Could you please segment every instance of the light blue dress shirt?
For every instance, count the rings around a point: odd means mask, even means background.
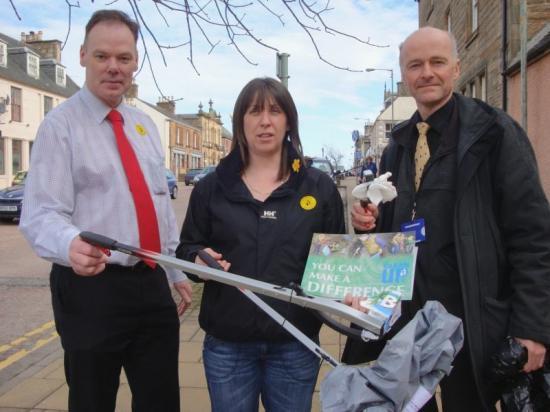
[[[127,245],[139,246],[139,237],[134,203],[120,158],[113,130],[106,117],[111,109],[84,87],[80,91],[51,111],[41,124],[32,151],[30,167],[26,181],[20,229],[38,255],[47,260],[70,267],[68,255],[71,241],[82,231],[92,231],[112,238]],[[174,256],[179,240],[177,223],[169,195],[165,172],[163,151],[156,126],[146,114],[121,102],[117,109],[124,119],[124,130],[135,152],[152,196],[156,211],[163,254]],[[136,258],[114,251],[108,263],[131,266],[138,262]],[[171,282],[186,280],[185,274],[175,269],[165,268]]]

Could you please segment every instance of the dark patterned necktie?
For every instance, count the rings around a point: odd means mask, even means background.
[[[430,127],[428,123],[420,122],[416,124],[419,134],[419,135],[416,147],[414,159],[415,163],[415,190],[418,191],[422,177],[423,172],[426,165],[430,157],[430,152],[427,140],[427,133]]]

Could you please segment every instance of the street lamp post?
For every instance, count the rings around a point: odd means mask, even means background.
[[[366,68],[365,70],[366,72],[379,71],[386,71],[390,72],[391,84],[391,128],[393,128],[394,124],[394,85],[393,87],[394,82],[393,73],[393,69],[377,68]]]

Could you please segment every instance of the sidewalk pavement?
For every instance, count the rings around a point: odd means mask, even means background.
[[[54,352],[21,374],[17,379],[0,386],[0,412],[41,412],[68,411],[67,404],[68,389],[65,381],[63,363],[63,356],[58,337],[55,344],[59,347]],[[181,412],[205,412],[210,411],[210,404],[202,362],[202,344],[204,333],[199,327],[198,320],[200,297],[202,290],[202,285],[194,285],[194,304],[183,316],[180,329],[180,343],[179,366],[181,406]],[[324,326],[320,336],[321,346],[337,359],[339,359],[345,342],[345,338]],[[116,411],[121,412],[131,411],[131,395],[126,378],[123,374],[118,394]],[[314,396],[312,411],[320,411],[319,394],[319,384],[327,372],[331,367],[325,363],[322,366]]]

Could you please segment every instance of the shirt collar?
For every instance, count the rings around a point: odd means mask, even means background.
[[[80,97],[84,104],[88,107],[89,111],[89,115],[99,124],[105,120],[109,112],[113,109],[107,105],[96,96],[84,85],[81,90]],[[119,111],[124,119],[125,105],[122,101],[115,109]]]
[[[441,135],[446,129],[450,123],[455,103],[455,99],[454,94],[446,104],[430,115],[426,120],[426,121],[434,131]]]

